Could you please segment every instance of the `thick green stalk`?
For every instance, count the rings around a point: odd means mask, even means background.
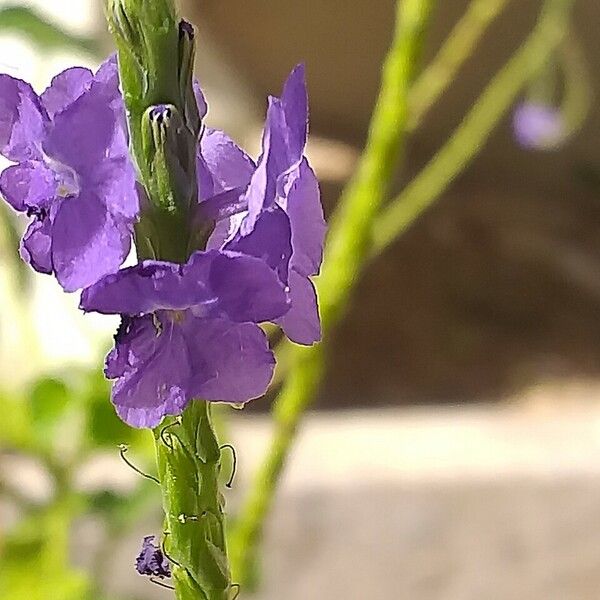
[[[172,569],[178,600],[229,600],[231,591],[231,585],[224,531],[224,501],[219,489],[219,477],[221,452],[211,421],[209,402],[195,401],[189,406],[182,417],[155,430],[156,448],[166,521],[166,540],[165,547],[173,563]]]
[[[373,228],[373,241],[369,249],[370,257],[381,252],[416,220],[478,152],[502,116],[508,109],[522,88],[562,39],[572,4],[572,0],[548,0],[533,32],[509,62],[494,78],[451,139],[426,168],[384,212],[370,223]],[[307,348],[289,346],[285,348],[288,376],[274,405],[274,431],[265,460],[259,468],[248,497],[240,513],[232,541],[232,568],[237,579],[244,582],[251,578],[265,519],[271,504],[282,469],[295,439],[298,426],[305,412],[312,402],[321,379],[320,375],[323,350],[322,346]],[[326,337],[335,319],[330,317],[342,314],[354,281],[347,276],[343,282],[348,288],[335,290],[328,286],[318,285],[321,304],[325,308],[323,325]],[[336,265],[326,261],[325,273]],[[354,265],[356,278],[363,263]],[[340,234],[333,230],[329,237]],[[361,220],[358,214],[353,222]]]
[[[172,0],[108,0],[108,19],[117,44],[121,79],[127,112],[132,150],[145,191],[142,201],[140,222],[136,228],[136,247],[139,259],[153,258],[183,263],[195,249],[203,248],[210,225],[200,232],[194,231],[194,208],[197,204],[196,149],[201,125],[192,84],[194,49],[194,33],[187,24],[180,25]],[[190,404],[181,417],[167,422],[154,431],[157,460],[165,514],[165,548],[172,563],[173,578],[177,600],[229,600],[233,592],[226,551],[223,502],[218,483],[221,453],[212,424],[209,403],[197,399]]]
[[[323,270],[317,282],[319,292],[321,317],[324,331],[329,330],[339,317],[354,283],[361,264],[369,252],[372,223],[387,194],[388,186],[402,152],[408,117],[408,91],[413,78],[425,31],[434,0],[404,0],[398,2],[397,18],[393,41],[383,67],[381,88],[372,118],[367,143],[356,174],[343,194],[335,217],[331,223]],[[270,506],[275,484],[284,462],[299,419],[321,378],[322,348],[318,345],[311,348],[298,348],[298,362],[284,389],[275,409],[276,431],[272,449],[257,477],[237,528],[231,538],[231,557],[236,579],[243,584],[249,581],[252,570],[252,561],[261,534],[264,518]]]

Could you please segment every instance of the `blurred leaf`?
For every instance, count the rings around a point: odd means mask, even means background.
[[[20,243],[20,235],[16,226],[16,220],[12,212],[5,203],[0,203],[0,227],[2,227],[4,235],[0,237],[5,237],[7,246],[6,259],[10,264],[10,268],[15,271],[19,292],[23,293],[27,291],[31,278],[32,271],[28,266],[21,258],[18,251]]]
[[[113,491],[105,490],[90,494],[87,498],[89,511],[103,517],[111,529],[123,533],[128,529],[137,525],[144,516],[152,509],[160,508],[160,488],[151,482],[143,481],[133,492],[126,494],[120,494]]]
[[[19,6],[10,6],[0,9],[0,31],[16,32],[26,36],[43,51],[53,50],[68,49],[83,51],[92,55],[98,55],[100,49],[97,41],[92,38],[80,36],[67,32],[57,25],[45,19],[30,8]]]
[[[119,419],[112,404],[109,399],[108,395],[105,395],[100,402],[94,402],[91,407],[88,421],[87,434],[87,440],[92,442],[93,446],[115,448],[122,443],[128,444],[135,433],[132,429]]]
[[[109,447],[115,449],[121,443],[129,444],[136,432],[119,419],[110,400],[110,386],[100,370],[96,370],[88,374],[86,383],[85,400],[88,406],[88,415],[85,434],[86,443],[94,447]]]
[[[5,418],[0,419],[0,445],[17,449],[30,450],[35,444],[35,440],[32,434],[31,418],[29,408],[23,398],[15,396],[6,392],[0,392],[0,414],[9,416]]]
[[[29,395],[29,400],[33,424],[40,436],[47,439],[53,437],[57,427],[67,410],[72,399],[70,391],[63,381],[53,378],[42,378],[35,383]]]
[[[0,575],[0,588],[3,598],[14,600],[80,600],[86,597],[90,589],[90,582],[85,575],[70,568],[68,562],[69,532],[72,520],[70,505],[67,503],[51,506],[48,510],[36,513],[25,519],[8,535],[3,539]]]

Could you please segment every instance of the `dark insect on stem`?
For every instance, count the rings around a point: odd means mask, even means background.
[[[160,485],[160,482],[158,478],[152,475],[146,473],[142,471],[127,459],[125,455],[129,449],[127,445],[121,444],[119,447],[119,451],[121,459],[135,472],[143,477],[152,481]]]
[[[233,481],[237,470],[237,454],[235,449],[233,445],[229,444],[225,444],[220,447],[221,451],[226,448],[230,449],[233,458],[233,462],[231,475],[229,481],[225,485],[228,489],[232,488]]]

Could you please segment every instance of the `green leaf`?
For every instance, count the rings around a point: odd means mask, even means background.
[[[93,38],[81,36],[67,32],[59,26],[45,19],[30,8],[19,6],[11,6],[0,9],[0,32],[15,32],[26,36],[42,51],[69,49],[80,51],[96,56],[100,53],[99,43]]]
[[[125,443],[129,443],[134,434],[132,429],[119,419],[111,402],[110,403],[108,393],[91,405],[86,432],[87,441],[98,447],[108,447],[115,448],[120,444]]]
[[[71,524],[71,513],[69,504],[52,506],[45,510],[25,518],[17,527],[3,538],[0,559],[0,587],[2,598],[13,600],[79,600],[89,597],[90,581],[84,574],[71,568],[68,563],[68,534]]]
[[[66,413],[72,400],[72,394],[63,381],[53,378],[42,378],[35,383],[29,395],[29,400],[33,425],[39,435],[47,442],[51,442],[58,425]]]

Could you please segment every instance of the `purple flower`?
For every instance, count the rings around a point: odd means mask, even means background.
[[[308,105],[304,69],[302,64],[293,70],[286,83],[281,98],[270,97],[262,144],[262,153],[256,165],[225,133],[207,129],[202,137],[198,159],[198,175],[202,211],[219,221],[208,244],[209,248],[221,248],[260,258],[274,270],[287,290],[291,303],[290,310],[276,320],[290,339],[298,343],[309,345],[320,339],[320,325],[315,290],[310,277],[318,274],[322,260],[325,226],[318,182],[304,154],[308,130]]]
[[[141,551],[136,560],[136,570],[141,575],[153,576],[163,578],[171,578],[171,572],[169,564],[167,559],[160,548],[154,544],[155,536],[147,536],[143,539]]]
[[[557,147],[565,136],[565,126],[560,110],[551,106],[539,103],[527,102],[519,105],[516,109],[513,116],[513,130],[518,143],[525,148],[539,150],[550,150]]]
[[[66,291],[73,291],[96,282],[103,276],[117,270],[129,252],[132,227],[138,212],[138,199],[135,186],[135,170],[129,158],[123,100],[119,92],[119,80],[115,59],[110,59],[102,65],[95,75],[86,68],[71,68],[56,76],[48,88],[38,97],[29,84],[7,75],[0,75],[0,153],[15,163],[0,174],[0,191],[13,208],[33,218],[22,240],[21,253],[24,259],[40,272],[53,273]]]
[[[290,307],[282,282],[262,259],[230,251],[197,251],[185,265],[154,261],[146,261],[106,277],[82,292],[81,309],[108,314],[122,314],[123,322],[115,338],[115,347],[108,356],[105,371],[108,378],[114,379],[112,398],[120,417],[133,427],[156,427],[165,415],[179,415],[191,399],[242,403],[263,394],[271,380],[275,361],[264,333],[256,323],[280,318]]]

